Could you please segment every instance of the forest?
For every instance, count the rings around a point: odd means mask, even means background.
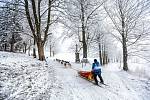
[[[141,77],[141,74],[149,80],[143,83],[149,88],[145,87],[148,91],[147,94],[150,93],[149,89],[150,85],[150,73],[149,75],[150,69],[150,0],[0,0],[0,59],[3,59],[0,62],[1,76],[4,77],[0,80],[0,88],[2,87],[1,82],[6,82],[2,79],[5,77],[11,77],[1,73],[7,73],[7,67],[11,68],[12,67],[14,71],[20,68],[16,67],[12,64],[20,64],[16,66],[21,66],[27,70],[31,69],[29,72],[34,69],[35,66],[37,66],[36,70],[40,70],[39,67],[43,68],[42,65],[43,63],[49,66],[55,66],[57,69],[49,68],[47,73],[50,73],[50,69],[55,71],[59,73],[56,66],[60,66],[59,62],[66,63],[74,66],[71,67],[80,70],[87,66],[91,69],[91,65],[95,57],[100,64],[100,65],[104,67],[104,78],[111,79],[111,77],[108,77],[109,74],[106,69],[112,70],[123,71],[119,77],[126,79],[129,75],[126,74],[134,73]],[[16,55],[19,55],[21,60],[25,56],[27,62],[26,56],[33,58],[33,62],[37,62],[33,67],[29,60],[31,66],[25,67],[24,63],[18,62],[15,61],[20,61]],[[149,96],[146,96],[146,98],[128,98],[124,98],[120,93],[119,97],[115,96],[116,99],[121,100],[148,100]],[[33,98],[29,96],[25,100],[48,100],[43,97],[40,99],[40,96],[36,98]],[[82,100],[83,98],[79,96],[77,92],[74,99],[71,97],[67,100]],[[89,100],[106,100],[110,99],[113,100],[113,94],[111,98],[94,98]],[[61,98],[56,98],[54,96],[52,100],[59,100],[63,99],[66,100],[66,94],[58,94],[65,96]],[[6,61],[9,57],[10,60],[12,56],[17,58],[12,59],[13,63],[8,61],[11,65],[7,65]],[[0,90],[0,99],[4,100],[5,96]],[[15,99],[11,98],[6,98],[6,100],[20,100],[16,97]],[[115,79],[109,82],[117,82]],[[106,82],[109,86],[112,83]],[[62,76],[59,74],[60,76],[55,75],[59,78]],[[71,75],[74,75],[75,72],[72,72]],[[123,84],[122,82],[120,79],[119,83]],[[127,77],[123,77],[124,73]],[[43,87],[45,83],[41,83]],[[75,88],[79,88],[79,86],[75,86]],[[53,63],[52,58],[54,61],[58,61]],[[79,65],[79,68],[74,67]],[[18,73],[22,73],[19,70]],[[118,76],[114,77],[118,79]],[[74,82],[78,80],[72,80]],[[77,90],[73,90],[74,93]],[[50,94],[44,94],[48,96]],[[45,73],[42,68],[43,73]],[[69,82],[69,80],[64,82]],[[78,99],[77,95],[80,97]],[[84,97],[87,100],[89,99]],[[71,91],[70,89],[67,91]],[[109,92],[103,91],[107,93]],[[51,97],[47,97],[48,99]],[[117,74],[110,74],[115,75]],[[53,83],[52,81],[49,82]],[[94,93],[95,91],[91,92]]]

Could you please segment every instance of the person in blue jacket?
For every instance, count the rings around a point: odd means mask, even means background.
[[[98,59],[94,59],[94,63],[92,65],[92,71],[95,82],[96,85],[98,85],[97,75],[100,79],[100,81],[103,85],[104,84],[103,77],[102,79],[101,72],[101,67],[98,61],[96,60]]]

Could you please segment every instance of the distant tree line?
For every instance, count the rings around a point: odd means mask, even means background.
[[[3,6],[0,7],[0,50],[9,51],[13,52],[22,50],[23,52],[30,51],[31,47],[33,48],[33,57],[39,57],[39,60],[44,61],[45,59],[45,52],[44,48],[47,44],[49,46],[50,56],[52,56],[51,52],[55,45],[55,39],[51,39],[52,31],[53,31],[52,26],[53,24],[58,22],[62,24],[65,31],[62,35],[63,38],[65,34],[69,37],[74,37],[76,45],[78,43],[78,50],[76,50],[77,57],[79,58],[79,53],[81,53],[85,62],[88,62],[88,55],[90,50],[93,49],[98,53],[100,64],[104,65],[112,61],[123,62],[123,70],[128,71],[128,57],[132,55],[136,56],[140,56],[136,52],[138,51],[137,47],[141,44],[141,41],[148,39],[149,33],[150,28],[147,19],[149,15],[150,10],[150,0],[0,0],[0,3],[3,3]],[[121,53],[116,53],[118,44],[114,42],[120,43]],[[30,38],[25,39],[25,35],[29,36]],[[38,56],[36,56],[36,51],[38,51]],[[55,27],[58,31],[57,27]],[[114,57],[111,55],[115,55]]]

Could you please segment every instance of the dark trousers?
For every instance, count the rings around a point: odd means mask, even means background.
[[[101,75],[101,74],[96,75],[98,74],[93,74],[94,79],[96,84],[98,84],[97,75],[99,78],[101,83],[104,83],[103,79]]]

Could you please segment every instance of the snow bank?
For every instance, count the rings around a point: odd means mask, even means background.
[[[133,74],[139,77],[143,77],[150,78],[150,68],[148,64],[144,63],[128,63],[129,72],[132,74]],[[122,70],[123,68],[122,67],[122,63],[110,63],[106,65],[105,64],[104,68],[109,71],[112,71],[117,72]]]
[[[53,71],[51,68],[51,66],[47,67],[44,62],[41,62],[36,59],[31,58],[33,57],[28,57],[28,56],[24,54],[8,53],[4,52],[0,52],[0,89],[1,87],[0,96],[0,100],[4,99],[9,100],[35,100],[45,98],[49,98],[50,94],[50,88],[52,87],[53,81]]]

